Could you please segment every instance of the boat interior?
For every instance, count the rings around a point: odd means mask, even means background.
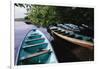
[[[17,65],[22,65],[37,64],[52,63],[58,62],[57,61],[55,55],[53,51],[52,47],[49,46],[51,46],[49,42],[45,36],[41,34],[41,32],[37,30],[31,30],[26,36],[22,43],[21,48],[20,48],[17,62]]]

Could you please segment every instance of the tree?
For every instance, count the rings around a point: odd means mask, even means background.
[[[27,15],[28,19],[29,19],[33,22],[31,23],[38,25],[46,27],[47,26],[51,24],[59,23],[60,21],[59,16],[57,16],[58,12],[57,14],[57,7],[51,6],[43,6],[35,5],[31,7],[33,8],[29,11],[31,12],[28,12],[28,17]]]
[[[15,6],[18,6],[26,8],[26,9],[28,13],[26,17],[24,18],[32,22],[32,24],[36,24],[35,25],[47,27],[47,26],[52,25],[59,23],[73,23],[78,25],[82,24],[82,23],[87,25],[93,28],[94,20],[94,10],[93,8],[89,8],[75,7],[71,7],[57,6],[42,5],[25,4],[15,3]]]

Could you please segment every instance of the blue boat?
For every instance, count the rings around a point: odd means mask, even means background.
[[[23,41],[22,42],[21,46],[18,52],[16,61],[16,65],[22,65],[37,64],[45,64],[54,63],[58,63],[56,56],[51,45],[49,41],[44,34],[40,31],[36,29],[33,29],[29,31],[26,35]]]

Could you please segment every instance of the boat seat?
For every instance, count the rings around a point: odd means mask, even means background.
[[[58,32],[61,30],[56,29],[52,31]]]
[[[40,34],[38,33],[32,33],[31,36],[38,35]]]
[[[46,39],[42,37],[42,38],[30,39],[25,40],[25,42],[28,42],[37,40]]]
[[[30,45],[34,44],[41,43],[45,41],[45,38],[36,38],[38,39],[26,40],[25,43],[26,45]]]
[[[73,32],[69,32],[69,35],[68,36],[72,38],[75,38],[75,33]]]
[[[70,34],[69,32],[65,31],[66,32],[61,34],[65,36],[66,36]]]
[[[60,30],[59,28],[58,33],[65,33],[65,30],[61,29]]]
[[[83,35],[83,40],[91,42],[93,42],[93,39],[90,37],[84,37]]]
[[[36,63],[34,64],[39,63],[45,63],[48,59],[51,53],[51,51],[49,50],[43,50],[41,51],[36,53],[26,56],[20,58],[20,61],[24,64],[33,64]]]
[[[27,39],[32,39],[39,38],[43,35],[38,34],[36,35],[32,35],[27,37]]]
[[[75,34],[75,38],[80,40],[84,40],[83,39],[80,35]]]
[[[40,51],[41,49],[45,49],[47,47],[48,43],[39,43],[37,44],[25,46],[22,47],[24,50],[30,53],[34,53]]]
[[[44,44],[48,45],[48,43],[36,43],[38,44],[29,45],[23,46],[23,48],[34,47],[34,46],[43,45],[41,44],[46,45]]]

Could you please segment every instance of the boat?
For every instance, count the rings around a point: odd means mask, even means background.
[[[23,65],[38,64],[44,64],[57,63],[58,62],[54,51],[49,41],[43,33],[37,29],[33,29],[29,31],[26,35],[23,41],[22,42],[18,52],[16,61],[16,65]]]
[[[81,31],[78,29],[74,29],[74,30],[65,25],[61,24],[56,25],[58,26],[54,26],[50,27],[50,32],[51,30],[50,34],[51,33],[54,35],[58,36],[63,39],[72,43],[79,45],[83,47],[89,48],[93,48],[93,38],[91,37],[80,34],[79,34],[75,31]]]
[[[66,52],[68,50],[72,52],[79,60],[80,61],[90,61],[94,60],[94,41],[93,37],[82,34],[80,29],[79,27],[71,24],[58,24],[54,26],[50,26],[48,27],[48,31],[54,39],[55,44],[60,45],[56,47],[58,48],[59,47],[62,51],[64,47],[64,51],[66,48]],[[84,29],[82,26],[81,28]],[[69,26],[71,25],[71,27]],[[74,26],[76,27],[73,27]]]

